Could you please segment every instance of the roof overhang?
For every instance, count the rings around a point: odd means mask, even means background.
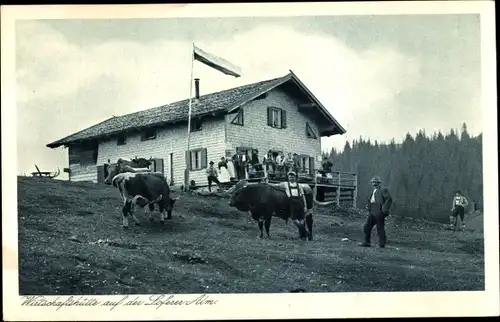
[[[67,146],[71,144],[80,143],[97,140],[101,140],[109,138],[125,133],[136,133],[149,128],[160,127],[168,125],[173,125],[187,122],[189,118],[185,117],[185,118],[163,122],[159,122],[139,127],[134,127],[126,129],[117,130],[104,134],[100,135],[96,135],[82,139],[77,139],[69,140],[63,139],[55,141],[46,145],[49,148],[56,148],[62,146]],[[225,114],[225,110],[218,110],[205,113],[197,114],[191,117],[193,119],[203,117],[212,116],[216,116]]]
[[[290,74],[292,75],[292,79],[307,95],[316,105],[319,110],[325,117],[327,119],[339,130],[337,131],[324,131],[324,133],[328,133],[331,132],[331,134],[326,134],[328,136],[338,134],[342,134],[346,133],[346,131],[335,118],[330,114],[326,108],[302,82],[293,72],[294,71],[290,70]]]

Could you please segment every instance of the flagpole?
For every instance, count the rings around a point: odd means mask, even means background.
[[[191,119],[192,97],[193,76],[194,62],[194,42],[192,43],[191,54],[191,64],[190,81],[189,100],[188,117],[188,121],[187,144],[186,160],[185,181],[185,189],[187,190],[189,186],[189,174],[190,168],[189,170],[190,159],[191,157],[189,152],[190,144],[190,133]]]

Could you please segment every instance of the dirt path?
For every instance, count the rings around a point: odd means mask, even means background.
[[[357,242],[361,240],[364,217],[345,213],[318,213],[315,217],[313,242],[298,241],[296,226],[275,218],[271,224],[271,240],[259,239],[257,224],[251,221],[248,215],[229,207],[226,199],[185,195],[176,203],[172,220],[163,225],[156,222],[150,223],[140,209],[135,212],[143,225],[125,230],[121,228],[121,200],[115,188],[103,185],[69,182],[45,179],[19,177],[19,218],[20,294],[77,294],[226,293],[288,292],[298,289],[314,292],[421,291],[484,290],[483,234],[470,231],[460,233],[457,240],[436,225],[400,220],[395,224],[393,218],[388,220],[387,231],[389,241],[387,249],[357,247]]]

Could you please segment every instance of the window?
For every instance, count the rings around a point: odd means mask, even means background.
[[[314,174],[315,164],[315,158],[313,157],[309,157],[308,155],[304,155],[304,154],[299,156],[299,163],[301,171],[301,172],[305,173]]]
[[[244,124],[243,111],[244,110],[240,108],[237,114],[231,122],[231,124],[237,125],[241,125],[242,127]]]
[[[117,145],[125,145],[126,143],[126,136],[124,135],[120,135],[117,139]]]
[[[80,152],[80,157],[79,164],[82,166],[95,165],[97,162],[98,153],[98,149],[96,148],[92,148],[94,149],[84,149],[86,150]]]
[[[286,128],[286,111],[282,109],[275,107],[270,106],[267,110],[268,112],[268,125],[275,128]]]
[[[69,146],[69,164],[78,164],[81,166],[95,165],[97,161],[98,153],[98,146],[96,142],[85,142],[85,143],[74,145]]]
[[[156,139],[157,134],[155,129],[147,129],[143,134],[141,138],[141,141],[151,140]]]
[[[237,153],[240,152],[244,154],[246,153],[247,154],[251,157],[253,150],[253,148],[249,147],[237,147],[236,150]]]
[[[309,124],[310,123],[306,123],[306,135],[308,138],[317,139],[317,137],[314,130],[313,130]]]
[[[207,149],[205,148],[201,148],[199,149],[194,149],[187,152],[186,153],[186,157],[188,164],[189,171],[190,170],[199,170],[203,169],[207,167]]]
[[[307,155],[300,155],[300,167],[302,172],[308,172],[309,168],[309,156]]]
[[[190,125],[190,131],[192,132],[201,131],[202,129],[202,121],[199,119],[192,119]]]

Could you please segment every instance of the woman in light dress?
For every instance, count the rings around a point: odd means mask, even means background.
[[[228,168],[228,161],[224,158],[226,157],[222,157],[220,162],[218,164],[219,176],[219,180],[221,183],[225,183],[230,182],[231,175]],[[231,164],[232,166],[232,161]]]
[[[227,170],[229,174],[230,179],[235,179],[236,177],[236,172],[235,167],[232,160],[230,159],[228,159],[227,162]]]

